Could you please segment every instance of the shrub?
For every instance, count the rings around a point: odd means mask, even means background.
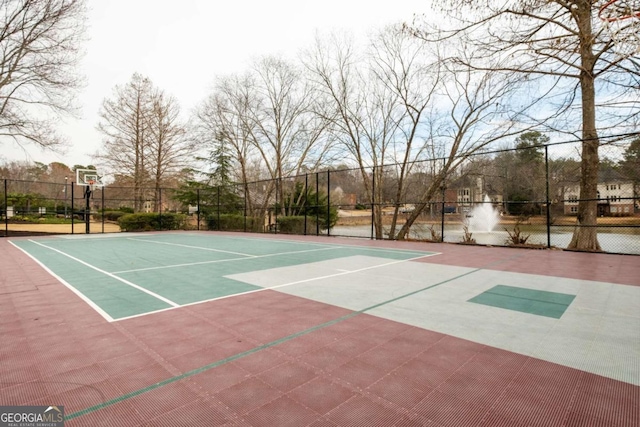
[[[327,195],[320,192],[316,193],[312,188],[307,188],[300,182],[296,182],[293,191],[285,194],[284,199],[282,203],[276,203],[273,207],[276,212],[283,212],[285,217],[294,217],[298,216],[317,219],[320,224],[320,228],[324,230],[333,227],[336,223],[338,219],[338,209],[335,205],[328,208],[329,200]]]
[[[9,219],[12,222],[27,222],[31,223],[33,222],[37,222],[37,217],[21,215],[15,215]]]
[[[301,235],[305,234],[305,216],[279,216],[277,219],[277,224],[279,232],[287,234],[297,234]],[[315,234],[316,229],[316,225],[315,218],[307,217],[306,220],[306,228],[307,234]]]
[[[430,233],[430,237],[429,241],[434,242],[443,242],[441,233],[437,230],[435,229],[433,224],[432,224],[430,225],[429,225],[428,229]],[[471,235],[471,233],[469,233],[469,238]],[[468,228],[467,231],[468,233]]]
[[[119,210],[115,211],[106,211],[101,214],[95,214],[94,216],[96,220],[102,220],[103,216],[106,221],[114,221],[114,222],[119,220],[119,218],[127,214],[126,212]]]
[[[233,231],[245,231],[245,216],[241,214],[212,214],[207,217],[206,221],[208,230]],[[260,232],[264,231],[260,227],[259,221],[255,218],[247,216],[246,219],[246,230]]]
[[[70,219],[58,218],[54,216],[26,216],[16,215],[9,219],[9,222],[14,223],[22,223],[59,224],[66,224],[71,222]]]
[[[472,237],[472,233],[469,230],[468,225],[465,224],[463,227],[463,238],[462,243],[467,244],[476,244],[476,240]]]
[[[126,214],[118,218],[118,223],[122,231],[143,231],[166,230],[186,229],[187,216],[182,214],[170,213],[165,213],[161,214],[157,213],[138,213],[134,214]]]
[[[521,224],[526,221],[526,218],[521,216],[517,220],[514,226],[513,230],[505,229],[509,236],[504,243],[515,246],[520,245],[525,245],[530,236],[531,235],[524,235],[521,230],[520,227]]]

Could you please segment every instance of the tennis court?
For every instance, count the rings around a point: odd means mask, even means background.
[[[170,232],[108,235],[68,236],[0,241],[2,263],[0,305],[4,345],[1,349],[1,405],[64,405],[66,425],[249,425],[253,426],[348,425],[422,425],[445,426],[476,425],[582,425],[629,426],[640,424],[640,262],[632,256],[315,237],[198,232]]]
[[[141,234],[136,236],[88,238],[67,237],[50,240],[24,240],[13,243],[22,249],[72,288],[78,291],[109,321],[135,316],[274,287],[279,288],[308,279],[328,278],[354,273],[352,267],[363,271],[431,255],[429,252],[407,251],[379,248],[365,248],[341,245],[227,237],[213,237],[200,234]],[[275,277],[270,284],[263,286],[233,279],[234,275],[291,266],[299,270],[298,276],[289,277],[291,283],[280,283],[281,277]],[[330,270],[309,271],[307,265],[324,261],[335,263],[342,264]]]

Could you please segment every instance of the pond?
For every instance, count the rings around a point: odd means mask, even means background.
[[[598,239],[603,251],[613,253],[640,254],[640,227],[598,227]],[[509,236],[504,226],[497,226],[493,232],[484,232],[472,231],[472,237],[479,245],[508,246]],[[551,247],[566,248],[570,242],[573,234],[573,226],[552,226],[550,237]],[[520,225],[523,236],[528,236],[527,244],[547,245],[547,233],[545,225]],[[356,237],[371,237],[371,225],[356,225],[354,226],[336,226],[332,228],[330,235]],[[464,233],[460,224],[445,224],[444,241],[451,243],[458,243],[463,241]],[[428,224],[415,224],[411,229],[410,238],[418,240],[429,239],[431,234]],[[440,224],[435,224],[434,229],[440,233]],[[508,230],[513,230],[513,226],[506,226]]]

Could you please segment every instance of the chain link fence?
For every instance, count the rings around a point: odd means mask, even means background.
[[[481,153],[467,158],[448,169],[445,159],[373,167],[322,171],[299,176],[222,186],[196,186],[176,188],[139,188],[108,186],[94,190],[87,200],[84,187],[68,182],[59,183],[3,180],[0,197],[4,236],[45,233],[99,233],[125,230],[180,229],[343,236],[376,239],[409,239],[430,242],[471,243],[496,246],[522,246],[544,248],[567,248],[578,225],[577,218],[580,195],[580,142],[571,142]],[[640,170],[637,153],[631,152],[629,142],[621,144],[603,144],[600,148],[600,164],[596,199],[591,200],[597,209],[597,235],[603,252],[640,254]],[[148,214],[136,220],[130,214]],[[128,222],[123,226],[122,218],[127,215]]]

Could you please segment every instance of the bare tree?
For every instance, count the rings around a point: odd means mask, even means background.
[[[466,71],[458,74],[454,64],[441,58],[436,49],[429,51],[396,28],[391,27],[384,30],[371,40],[371,49],[364,58],[359,57],[350,43],[335,36],[327,42],[319,41],[306,64],[315,75],[315,82],[325,96],[331,99],[330,108],[325,114],[332,120],[333,130],[357,164],[365,187],[365,191],[372,204],[376,238],[383,238],[382,207],[390,196],[395,207],[389,233],[390,239],[405,239],[411,226],[428,206],[450,172],[463,162],[465,158],[497,140],[512,133],[515,125],[514,114],[497,102],[508,95],[513,87],[506,84],[512,80],[504,74]],[[415,167],[425,167],[417,162],[428,160],[431,178],[425,187],[413,189],[416,205],[402,226],[398,223],[399,204],[406,196],[407,184]],[[489,126],[493,120],[501,124]]]
[[[279,58],[265,57],[254,65],[254,78],[256,94],[256,104],[250,105],[247,127],[250,131],[251,142],[259,152],[264,166],[268,169],[270,177],[278,182],[284,177],[299,175],[304,166],[318,164],[321,160],[327,146],[323,144],[327,122],[314,112],[312,98],[313,92],[303,75],[291,64]],[[277,189],[278,201],[284,201],[285,185],[279,185]],[[285,211],[285,206],[280,202],[282,215]]]
[[[98,156],[114,174],[132,177],[134,192],[134,210],[139,211],[149,196],[144,190],[147,185],[154,187],[154,211],[160,211],[160,193],[162,185],[174,175],[178,174],[186,165],[190,155],[195,152],[193,141],[186,138],[184,126],[180,118],[180,108],[176,99],[165,94],[162,90],[155,88],[150,80],[136,73],[132,77],[131,81],[124,86],[117,86],[114,91],[114,99],[105,99],[100,114],[101,120],[97,128],[106,136],[104,149]]]
[[[307,53],[306,66],[310,72],[319,97],[324,100],[324,107],[320,112],[326,120],[330,121],[332,131],[337,141],[357,164],[365,189],[365,196],[369,199],[373,209],[375,234],[377,238],[383,238],[381,191],[375,191],[383,188],[383,173],[375,174],[376,170],[383,167],[388,157],[397,120],[392,115],[397,96],[378,79],[371,78],[367,57],[357,53],[353,42],[346,37],[333,34],[326,40],[318,38],[314,47]],[[376,179],[375,185],[372,179]]]
[[[249,75],[239,76],[234,75],[217,79],[214,91],[196,110],[192,125],[195,140],[213,156],[209,160],[217,167],[214,153],[224,150],[230,155],[230,172],[234,174],[227,178],[243,183],[243,190],[248,196],[249,192],[248,184],[253,178],[258,180],[259,176],[251,177],[251,158],[255,155],[253,146],[250,141],[251,135],[249,116],[249,110],[254,101],[253,81]],[[247,197],[249,215],[253,215],[253,205],[251,197]]]
[[[155,192],[154,205],[154,211],[159,212],[161,208],[161,188],[165,181],[178,173],[187,166],[189,158],[195,152],[194,143],[185,137],[185,129],[180,118],[180,108],[178,102],[174,97],[165,95],[162,90],[155,90],[152,96],[152,108],[148,115],[149,129],[149,141],[147,153],[149,174],[153,182]]]
[[[284,177],[298,175],[302,170],[313,169],[321,162],[327,149],[326,121],[316,114],[313,108],[312,92],[303,75],[289,63],[279,58],[267,57],[256,62],[252,70],[241,76],[229,76],[217,80],[214,91],[196,112],[195,126],[197,138],[214,151],[223,145],[230,147],[237,167],[237,178],[243,183],[250,214],[262,215],[273,201],[272,197],[277,188],[279,201],[284,201],[286,190],[280,180]],[[260,171],[265,171],[270,179],[264,182],[264,188],[259,192],[249,189],[248,182],[259,179]],[[280,202],[281,214],[285,207]]]
[[[141,210],[146,197],[143,193],[144,187],[149,181],[149,176],[146,161],[148,160],[146,155],[151,141],[150,115],[153,110],[153,97],[154,89],[150,80],[136,73],[132,77],[130,82],[123,86],[116,86],[113,99],[105,99],[102,106],[98,128],[105,136],[103,151],[97,155],[113,173],[132,177],[134,189],[134,208],[136,212]]]
[[[49,148],[53,148],[63,142],[55,131],[55,116],[64,113],[72,113],[74,109],[72,103],[75,92],[81,82],[75,71],[79,55],[79,42],[84,29],[85,0],[0,0],[0,137],[8,137],[20,145],[26,142]]]
[[[529,78],[540,77],[535,83],[546,87],[543,97],[550,101],[545,104],[553,112],[534,118],[553,130],[566,132],[569,124],[576,121],[581,124],[582,156],[580,186],[580,199],[577,218],[578,224],[568,248],[584,250],[600,250],[597,235],[597,194],[599,134],[614,129],[619,132],[638,115],[638,81],[640,74],[637,40],[632,20],[628,20],[628,27],[620,32],[629,31],[629,36],[623,43],[636,43],[628,49],[619,50],[604,26],[599,24],[598,15],[605,1],[570,0],[512,0],[501,2],[490,1],[450,0],[444,3],[449,17],[454,19],[453,30],[442,30],[431,26],[419,25],[411,29],[413,34],[427,41],[451,40],[460,37],[482,54],[471,58],[457,57],[458,63],[475,70],[492,70],[516,73]],[[535,94],[534,88],[531,84],[528,95]],[[540,102],[540,96],[533,96],[534,102]],[[596,112],[600,115],[600,121],[596,120]]]
[[[441,65],[439,61],[433,61],[434,56],[418,43],[409,37],[395,25],[382,30],[372,39],[370,51],[372,77],[387,89],[392,101],[391,108],[390,147],[393,151],[389,161],[395,169],[395,184],[394,207],[389,236],[395,239],[400,204],[405,198],[408,179],[411,175],[417,161],[431,154],[427,129],[430,117],[427,113],[434,102],[441,82]],[[384,188],[381,181],[377,186],[380,191]],[[384,177],[384,173],[378,173],[376,179]]]
[[[402,227],[398,232],[396,238],[403,239],[407,237],[410,228],[424,210],[428,208],[435,195],[440,192],[448,177],[469,159],[473,155],[493,146],[496,142],[522,132],[522,126],[518,119],[524,112],[511,109],[509,100],[518,91],[518,78],[503,72],[462,70],[453,63],[441,59],[445,68],[441,95],[438,99],[439,109],[438,117],[434,118],[432,140],[434,157],[430,163],[431,179],[418,198],[418,202]]]

